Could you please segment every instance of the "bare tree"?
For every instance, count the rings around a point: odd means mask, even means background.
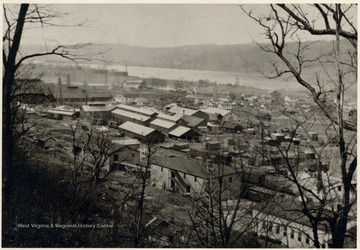
[[[140,196],[137,203],[136,214],[136,229],[133,243],[134,247],[138,247],[143,246],[142,243],[142,229],[144,225],[143,224],[144,207],[145,195],[146,188],[148,185],[148,178],[150,174],[151,169],[151,165],[155,163],[153,162],[156,151],[155,142],[156,138],[154,138],[147,140],[144,144],[145,156],[143,162],[144,168],[140,175],[141,184],[140,185]]]
[[[64,15],[52,10],[49,6],[33,4],[22,4],[20,5],[3,5],[3,19],[4,23],[3,44],[3,136],[3,168],[4,172],[5,188],[9,187],[8,183],[12,183],[13,173],[12,168],[16,167],[13,165],[14,143],[14,125],[17,108],[16,104],[18,100],[36,96],[40,96],[53,98],[51,93],[37,92],[33,89],[27,92],[29,85],[27,82],[15,81],[24,63],[32,59],[45,56],[53,55],[72,60],[79,58],[86,59],[86,56],[75,55],[74,50],[84,45],[76,45],[68,47],[59,45],[55,46],[54,48],[44,52],[25,54],[20,53],[23,32],[28,29],[50,26],[66,26],[63,24],[56,24],[51,21]],[[5,197],[8,192],[5,192]]]
[[[193,207],[189,214],[191,223],[190,224],[191,236],[197,247],[258,247],[256,239],[253,234],[255,217],[252,216],[252,211],[257,203],[248,197],[249,190],[251,189],[252,183],[251,183],[253,167],[245,162],[246,157],[243,156],[233,157],[230,164],[229,158],[217,154],[211,161],[204,162],[204,172],[206,176],[201,192],[195,194],[193,201]],[[277,193],[274,190],[273,194]]]
[[[356,134],[357,128],[356,122],[346,119],[345,113],[346,97],[347,93],[353,90],[357,80],[357,29],[354,18],[357,6],[353,4],[312,4],[308,6],[292,4],[270,4],[269,9],[269,15],[256,15],[256,11],[247,10],[245,6],[241,6],[244,12],[264,29],[266,38],[271,42],[267,44],[258,44],[262,50],[275,54],[282,64],[273,63],[274,68],[272,78],[289,74],[293,76],[300,85],[307,89],[314,101],[335,129],[337,138],[339,142],[337,154],[341,155],[338,169],[341,173],[344,190],[342,197],[342,207],[340,211],[327,219],[331,229],[333,247],[343,247],[350,211],[354,204],[350,196],[352,186],[351,182],[357,166],[356,147],[356,143],[353,139],[347,140],[346,133],[352,132]],[[333,48],[325,54],[317,55],[310,55],[306,53],[314,43],[302,41],[302,36],[305,32],[315,37],[324,35],[333,36]],[[306,70],[312,67],[319,69],[311,81],[306,76]],[[305,209],[308,204],[304,198],[302,204]],[[297,45],[290,48],[291,40]],[[335,100],[335,105],[329,105]],[[302,186],[299,191],[306,187]],[[308,215],[310,219],[313,215]]]

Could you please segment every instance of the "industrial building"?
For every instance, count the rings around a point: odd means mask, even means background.
[[[165,139],[165,135],[158,131],[152,128],[147,127],[142,125],[131,122],[128,121],[118,127],[120,131],[120,132],[124,133],[125,136],[136,139],[140,141],[145,143],[148,142],[152,142],[156,143],[163,142]]]

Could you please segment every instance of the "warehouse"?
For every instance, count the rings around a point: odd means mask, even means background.
[[[80,117],[81,119],[85,119],[92,122],[96,124],[103,125],[107,124],[111,116],[111,111],[113,108],[113,106],[102,104],[104,105],[85,105],[81,107],[80,112]]]
[[[179,139],[194,140],[198,140],[201,135],[192,129],[187,127],[181,126],[180,126],[169,132],[169,137],[173,139]]]
[[[121,124],[128,121],[142,125],[147,126],[149,125],[152,118],[149,116],[138,114],[124,110],[122,110],[117,108],[111,111],[111,121],[113,122],[117,122]]]
[[[161,113],[157,115],[157,118],[168,121],[175,122],[177,125],[182,126],[180,125],[185,125],[185,122],[182,115],[169,115]]]
[[[151,122],[150,123],[150,127],[159,131],[165,134],[167,134],[178,126],[177,125],[175,122],[173,122],[161,119],[156,119]]]
[[[184,114],[183,119],[185,122],[186,126],[191,128],[195,130],[199,127],[206,127],[207,125],[207,121],[204,119],[192,116],[186,115],[185,116]]]
[[[128,121],[118,127],[120,131],[120,132],[124,133],[125,136],[136,139],[142,142],[149,142],[149,141],[157,143],[162,142],[165,140],[165,135],[158,131],[152,128],[147,127],[131,122]]]
[[[123,104],[118,104],[120,105],[115,106],[119,109],[134,113],[141,115],[149,116],[150,117],[154,118],[158,115],[157,114],[156,112],[145,109]]]
[[[80,114],[80,110],[73,108],[69,106],[57,106],[59,107],[49,109],[46,113],[47,117],[50,118],[60,120],[66,119],[67,120],[74,120],[78,118]]]

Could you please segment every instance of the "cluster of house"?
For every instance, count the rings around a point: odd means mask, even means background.
[[[66,106],[52,108],[47,111],[47,117],[55,119],[82,119],[98,125],[106,125],[119,130],[124,137],[112,141],[124,148],[120,151],[111,156],[109,164],[111,170],[135,169],[140,170],[145,163],[147,151],[145,142],[151,141],[157,143],[162,143],[168,138],[175,139],[172,145],[159,147],[151,166],[150,181],[153,185],[161,189],[176,191],[185,195],[194,196],[202,193],[209,180],[221,178],[223,184],[227,186],[230,191],[228,197],[236,193],[245,174],[251,185],[246,197],[259,203],[252,211],[254,221],[253,230],[259,236],[271,239],[275,242],[291,247],[313,247],[311,226],[303,214],[296,215],[283,212],[283,207],[265,205],[267,200],[279,196],[284,197],[295,202],[299,198],[294,196],[295,190],[271,168],[260,166],[256,170],[250,169],[239,175],[239,171],[236,167],[236,161],[240,151],[232,140],[202,143],[197,147],[187,142],[197,142],[203,132],[210,133],[217,133],[221,130],[234,133],[238,132],[255,133],[252,125],[246,124],[240,124],[239,119],[244,115],[228,109],[210,105],[201,109],[181,106],[175,103],[165,106],[163,112],[124,104],[108,105],[101,103],[90,103],[78,109]],[[289,134],[276,132],[264,138],[265,148],[271,155],[270,159],[271,163],[281,164],[282,157],[275,154],[272,149],[291,142],[295,146],[300,145],[300,140]],[[331,180],[333,196],[340,199],[343,188],[339,178],[339,174],[330,174],[331,170],[335,169],[340,159],[334,151],[330,156],[331,161],[323,166]],[[314,155],[310,152],[306,152],[300,157],[296,154],[288,157],[295,160],[299,159],[308,165],[304,168],[298,170],[300,174],[305,175],[304,179],[310,183],[312,176],[309,170],[311,166],[311,160],[316,160]],[[326,247],[331,241],[330,231],[320,224],[319,235],[321,244]],[[271,115],[263,110],[257,116],[266,130],[266,122],[271,121]],[[318,134],[309,132],[309,137],[313,142],[318,142]],[[328,209],[342,209],[337,207],[341,203],[335,200]],[[356,197],[356,179],[352,186],[352,198]],[[286,187],[279,191],[279,186]],[[348,223],[352,226],[356,223]]]

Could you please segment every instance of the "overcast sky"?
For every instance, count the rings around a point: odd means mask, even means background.
[[[63,24],[84,23],[81,27],[55,27],[40,29],[30,29],[24,35],[23,43],[41,43],[55,41],[62,43],[80,43],[84,42],[115,43],[153,47],[171,47],[192,44],[238,44],[251,42],[253,38],[258,39],[261,29],[244,14],[238,5],[228,4],[223,5],[217,4],[69,4],[65,5],[53,5],[57,10],[68,13],[69,17],[62,20]]]
[[[264,41],[263,31],[255,22],[245,15],[239,6],[234,4],[57,4],[50,7],[61,12],[68,13],[68,17],[61,20],[58,24],[69,24],[84,23],[79,27],[56,27],[37,29],[28,29],[23,36],[23,43],[34,43],[49,44],[55,41],[62,44],[87,43],[115,43],[151,47],[170,47],[194,44],[240,44],[252,42],[253,38],[257,41]],[[268,7],[264,5],[252,5],[251,8],[255,8],[258,13],[269,13]]]

